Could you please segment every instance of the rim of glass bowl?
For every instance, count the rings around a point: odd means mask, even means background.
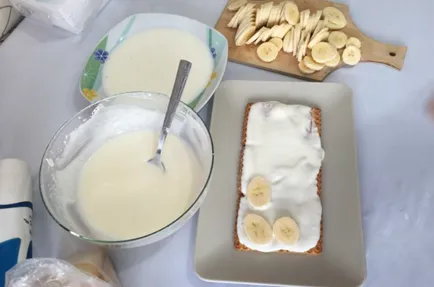
[[[200,192],[196,198],[186,210],[178,217],[170,223],[156,231],[146,235],[126,240],[101,240],[88,237],[71,230],[58,220],[50,209],[47,203],[42,190],[42,169],[44,161],[51,146],[66,126],[73,120],[85,111],[95,107],[101,103],[106,102],[118,97],[129,96],[127,97],[145,98],[158,97],[162,96],[168,99],[168,96],[160,93],[148,92],[126,92],[102,99],[84,108],[69,119],[58,129],[49,142],[43,154],[39,169],[39,173],[38,177],[39,181],[39,189],[44,206],[53,220],[65,230],[74,236],[87,241],[100,244],[112,245],[113,244],[132,243],[146,238],[150,238],[175,224],[191,211],[191,210],[203,196],[210,180],[214,166],[214,144],[209,129],[196,111],[181,101],[179,105],[185,108],[195,115],[199,118],[199,123],[206,131],[210,140],[211,146],[211,166],[205,182]]]

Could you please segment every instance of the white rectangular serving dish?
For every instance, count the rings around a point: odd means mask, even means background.
[[[366,272],[358,179],[356,145],[354,130],[352,90],[346,85],[325,83],[269,82],[246,81],[224,81],[216,91],[211,122],[211,131],[215,148],[215,163],[214,172],[209,188],[209,193],[200,211],[195,250],[195,268],[198,275],[202,280],[236,283],[278,285],[349,287],[361,286],[366,276]],[[322,191],[321,200],[323,207],[323,253],[317,256],[304,254],[247,252],[235,250],[233,241],[237,199],[237,175],[241,145],[242,127],[246,103],[275,100],[288,104],[299,104],[320,108],[322,116],[322,144],[325,151],[325,157],[322,168]]]

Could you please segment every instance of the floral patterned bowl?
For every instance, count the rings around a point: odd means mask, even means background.
[[[210,27],[202,23],[192,19],[177,15],[149,13],[147,14],[136,14],[129,17],[120,22],[105,35],[99,42],[90,56],[81,76],[79,87],[82,94],[89,102],[93,103],[109,96],[105,94],[102,84],[102,74],[103,66],[110,55],[123,41],[134,35],[149,29],[160,28],[172,28],[181,30],[192,34],[207,44],[214,59],[214,69],[208,84],[202,92],[191,102],[186,104],[199,112],[212,96],[220,83],[226,68],[228,56],[228,44],[226,39],[222,34]]]

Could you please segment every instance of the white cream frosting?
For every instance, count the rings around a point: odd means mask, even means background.
[[[251,178],[257,175],[261,175],[271,182],[271,204],[265,209],[258,210],[250,206],[246,198],[242,198],[238,212],[237,231],[240,242],[251,249],[263,252],[271,252],[281,250],[287,250],[293,252],[304,252],[316,246],[320,236],[320,229],[322,210],[321,202],[317,192],[317,177],[324,155],[318,130],[313,120],[310,107],[298,105],[288,105],[277,102],[260,102],[252,105],[248,117],[246,144],[244,152],[241,182],[242,193],[246,194],[247,185]],[[264,217],[271,226],[279,218],[283,216],[291,216],[297,223],[300,230],[300,238],[294,245],[285,245],[279,242],[274,238],[268,245],[259,245],[252,242],[248,239],[244,231],[243,220],[248,213],[255,213]]]

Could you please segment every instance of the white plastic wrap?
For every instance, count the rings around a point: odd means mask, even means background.
[[[10,0],[12,5],[25,16],[50,25],[58,27],[76,34],[81,33],[89,21],[96,16],[107,3],[110,0]]]
[[[56,287],[111,287],[112,285],[97,278],[88,275],[82,272],[70,264],[64,261],[56,259],[43,258],[41,259],[32,259],[21,262],[6,273],[6,287],[41,287],[45,286]]]

